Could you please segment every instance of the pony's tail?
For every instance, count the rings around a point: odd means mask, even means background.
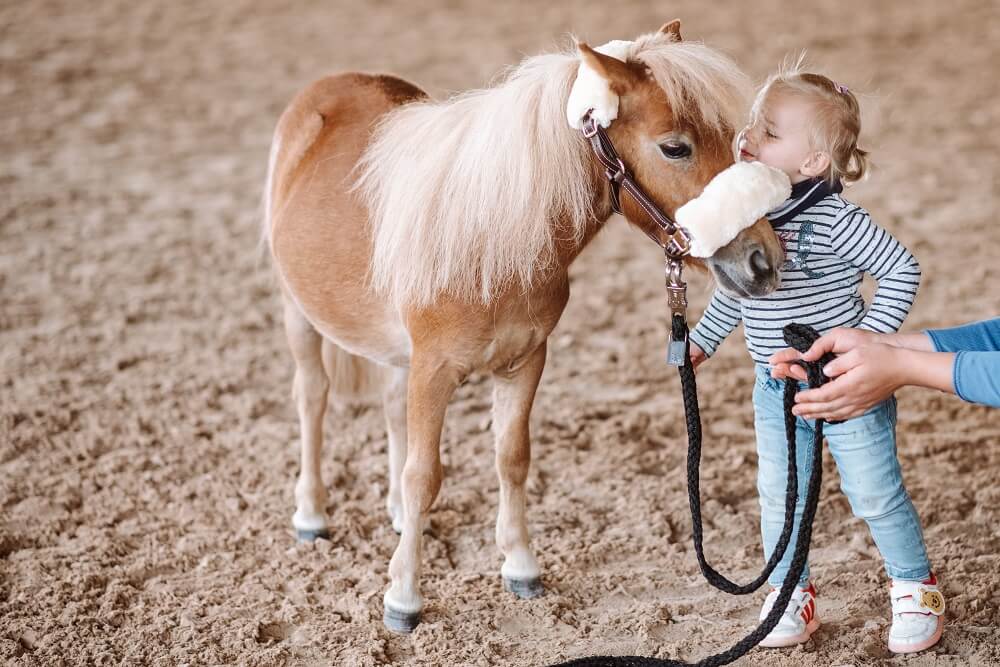
[[[325,338],[322,347],[322,361],[330,383],[330,390],[334,403],[339,407],[349,407],[372,404],[380,400],[384,389],[390,379],[390,369],[361,357],[352,354]]]

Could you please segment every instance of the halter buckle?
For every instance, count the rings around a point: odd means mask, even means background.
[[[676,257],[681,257],[690,253],[692,236],[683,228],[677,225],[674,232],[668,235],[664,248],[667,254]],[[678,270],[678,281],[680,275]]]
[[[626,175],[626,168],[622,159],[619,157],[617,160],[617,169],[606,168],[605,175],[608,180],[618,185],[621,184]]]

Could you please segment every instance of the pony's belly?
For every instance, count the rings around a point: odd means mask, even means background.
[[[398,313],[383,301],[375,297],[365,283],[363,269],[350,263],[337,263],[336,253],[312,255],[308,258],[288,259],[294,246],[281,244],[280,234],[275,240],[276,268],[286,295],[292,299],[306,318],[320,334],[352,354],[390,366],[408,366],[412,348],[409,334]],[[315,254],[316,245],[309,249]],[[326,261],[316,261],[319,257]]]

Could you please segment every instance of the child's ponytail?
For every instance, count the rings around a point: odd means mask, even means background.
[[[843,167],[840,171],[840,178],[847,184],[855,183],[863,179],[869,168],[869,163],[868,152],[862,149],[855,144],[848,157]]]

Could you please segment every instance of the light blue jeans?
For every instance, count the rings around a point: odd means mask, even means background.
[[[847,497],[855,516],[865,520],[884,561],[886,572],[892,578],[906,580],[924,580],[930,576],[930,566],[918,516],[903,483],[896,448],[896,401],[894,396],[860,416],[835,425],[824,424],[824,434],[841,478],[841,489]],[[771,378],[768,366],[757,365],[753,397],[758,456],[758,487],[761,512],[761,529],[766,559],[773,551],[783,527],[787,468],[787,450],[783,411],[783,382]],[[798,500],[795,513],[794,531],[786,553],[769,578],[771,585],[780,586],[790,567],[811,473],[811,451],[814,434],[814,421],[797,418],[796,438],[797,452]],[[804,584],[809,578],[808,563],[799,582]]]

